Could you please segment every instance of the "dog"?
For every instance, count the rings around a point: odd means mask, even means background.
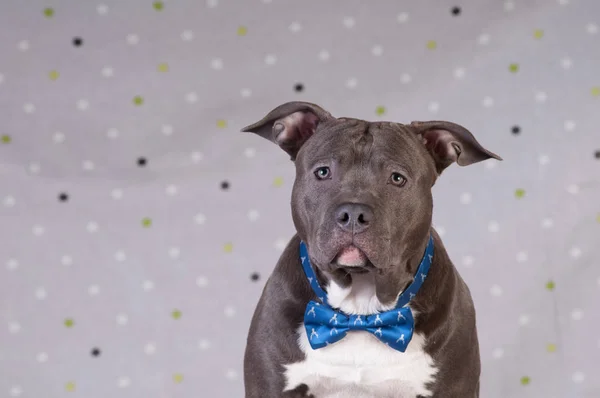
[[[467,129],[455,123],[443,121],[414,122],[407,124],[388,122],[372,122],[351,118],[336,118],[319,106],[309,102],[288,102],[275,108],[259,121],[242,129],[256,134],[276,144],[290,155],[296,169],[291,201],[292,219],[297,232],[285,249],[264,288],[251,321],[244,357],[245,398],[313,397],[318,398],[432,397],[463,398],[479,397],[481,367],[474,305],[469,289],[455,268],[432,224],[432,188],[440,174],[452,163],[465,166],[492,158],[502,160],[499,156],[482,147]]]

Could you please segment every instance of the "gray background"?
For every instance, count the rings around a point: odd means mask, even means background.
[[[435,187],[435,221],[450,254],[471,289],[477,306],[483,368],[482,397],[600,397],[598,370],[600,355],[600,187],[600,2],[594,0],[466,1],[326,1],[252,0],[166,1],[156,8],[151,1],[0,1],[0,10],[0,344],[0,397],[242,397],[242,358],[248,324],[260,292],[281,251],[293,233],[288,201],[295,169],[284,152],[258,137],[237,131],[289,99],[316,102],[335,115],[402,122],[435,119],[451,120],[467,126],[484,146],[505,158],[464,168],[450,167]]]

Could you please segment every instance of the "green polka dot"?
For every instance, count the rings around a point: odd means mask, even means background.
[[[11,143],[12,139],[10,135],[2,135],[1,137],[1,141],[3,144],[7,144]]]
[[[164,9],[164,3],[160,1],[157,1],[153,3],[153,6],[155,10],[160,11]]]
[[[530,384],[531,380],[530,377],[526,376],[522,376],[520,380],[520,383],[525,386]]]
[[[64,323],[65,327],[70,328],[72,328],[74,325],[74,320],[72,318],[68,318],[64,320]]]
[[[50,18],[54,16],[54,12],[55,13],[53,8],[47,8],[45,9],[44,9],[43,13],[45,17]]]
[[[283,177],[275,177],[273,181],[273,186],[276,187],[280,187],[282,186],[284,182]]]
[[[184,378],[182,374],[178,373],[177,373],[173,375],[173,381],[176,383],[180,383],[182,382]]]
[[[600,213],[598,213],[596,217],[596,222],[599,223],[600,223]]]
[[[536,29],[533,35],[535,39],[541,39],[543,37],[544,33],[544,31],[540,29]]]
[[[169,70],[169,65],[166,63],[162,63],[160,64],[159,64],[157,69],[158,69],[159,72],[168,72]]]
[[[53,70],[48,73],[48,75],[49,79],[53,81],[57,80],[59,77],[59,72],[55,70]]]
[[[525,195],[525,190],[520,188],[515,190],[515,197],[518,199],[520,199],[524,197]]]
[[[239,26],[237,30],[237,35],[240,36],[246,36],[248,29],[244,26]]]
[[[135,96],[133,100],[133,103],[137,106],[141,106],[144,102],[144,101],[143,97],[139,96]]]
[[[433,40],[431,40],[427,42],[426,46],[428,49],[433,50],[437,48],[437,42]]]
[[[225,253],[231,253],[233,250],[233,244],[231,243],[226,243],[225,245],[224,243],[223,249]]]
[[[554,353],[555,352],[557,347],[556,344],[552,343],[548,343],[546,346],[546,350],[550,353]]]
[[[67,382],[65,385],[65,390],[68,392],[74,392],[76,388],[76,384],[73,382]]]
[[[519,70],[519,64],[515,63],[511,63],[509,66],[509,71],[512,73],[517,73]]]
[[[176,309],[172,311],[171,315],[173,319],[177,320],[181,318],[182,314],[180,310],[178,310]]]
[[[600,86],[596,86],[591,88],[591,95],[595,97],[600,97]]]
[[[555,289],[555,282],[551,280],[547,282],[545,286],[547,290],[552,291]]]
[[[383,106],[378,106],[376,109],[376,114],[379,116],[381,116],[385,114],[386,110],[387,109]]]
[[[142,225],[144,228],[148,228],[151,227],[152,223],[152,219],[147,217],[142,219]]]
[[[218,120],[217,120],[216,124],[218,128],[223,128],[227,127],[227,123],[226,120],[220,119]]]

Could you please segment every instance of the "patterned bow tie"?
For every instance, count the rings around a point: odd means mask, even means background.
[[[300,242],[300,255],[305,274],[312,288],[321,302],[311,301],[307,305],[304,317],[304,324],[309,342],[313,349],[318,349],[341,340],[349,332],[358,330],[367,331],[392,348],[404,352],[412,338],[414,327],[414,320],[412,312],[408,306],[409,301],[415,296],[427,276],[433,257],[434,242],[432,236],[430,236],[424,255],[413,281],[407,289],[403,291],[398,300],[395,309],[370,315],[348,315],[332,308],[327,302],[327,294],[320,286],[308,257],[308,251],[304,242]]]

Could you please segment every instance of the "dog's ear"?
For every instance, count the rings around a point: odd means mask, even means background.
[[[464,127],[454,123],[445,121],[430,121],[424,122],[414,121],[410,125],[419,136],[425,147],[434,159],[438,174],[451,164],[455,162],[461,166],[465,166],[492,158],[502,161],[499,156],[489,151],[480,145],[470,131]]]
[[[320,107],[314,104],[306,102],[288,102],[277,107],[267,114],[264,118],[257,122],[242,129],[241,132],[253,132],[277,144],[290,155],[293,161],[302,146],[316,131],[319,124],[325,120],[333,118],[332,115]]]

